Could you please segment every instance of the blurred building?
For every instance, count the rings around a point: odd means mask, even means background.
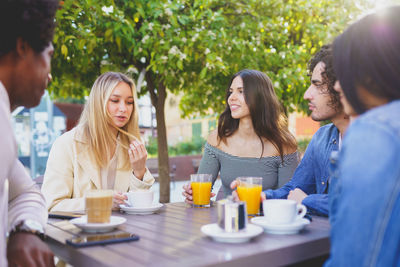
[[[13,111],[12,116],[12,123],[17,141],[18,151],[18,157],[33,178],[44,174],[49,153],[52,145],[56,138],[66,131],[71,130],[78,122],[83,109],[83,104],[52,102],[47,91],[46,91],[37,107],[29,109],[20,107]],[[143,138],[147,141],[149,136],[156,135],[156,128],[155,111],[148,96],[144,96],[139,99],[139,126]]]
[[[29,171],[32,177],[44,174],[48,155],[54,140],[64,132],[73,128],[77,123],[83,109],[83,104],[61,103],[53,103],[46,91],[38,107],[28,109],[21,107],[17,109],[12,113],[13,117],[12,121],[14,128],[17,141],[19,158]],[[182,118],[179,108],[180,97],[169,94],[166,100],[165,111],[168,145],[173,146],[180,142],[187,142],[200,137],[206,139],[210,131],[216,129],[218,116],[208,116],[189,118]],[[147,94],[138,99],[139,113],[139,126],[143,140],[147,142],[151,136],[157,138],[157,125],[155,113],[155,109],[152,105],[149,95]],[[293,113],[289,115],[289,129],[298,139],[309,138],[319,129],[320,124],[314,121],[309,117],[301,113]]]
[[[292,112],[294,113],[289,114],[289,129],[292,133],[297,139],[311,138],[314,134],[320,127],[320,122],[317,122],[313,120],[307,115],[303,113],[296,112]]]
[[[62,134],[66,128],[66,118],[64,113],[51,101],[47,91],[46,91],[40,103],[37,107],[29,109],[21,107],[18,108],[12,112],[12,124],[14,129],[17,142],[19,159],[24,165],[30,173],[31,177],[34,178],[44,173],[47,161],[48,155],[55,138]]]
[[[216,115],[212,116],[213,115],[206,116],[190,118],[182,118],[182,114],[179,108],[179,104],[180,98],[179,96],[169,94],[166,100],[166,117],[166,125],[167,129],[168,145],[175,145],[180,142],[190,141],[196,138],[203,137],[201,138],[206,139],[208,135],[212,130],[216,129],[217,121]]]
[[[175,145],[176,143],[193,140],[193,138],[200,137],[206,139],[209,133],[217,127],[219,113],[214,116],[207,116],[190,118],[182,118],[179,106],[180,96],[168,95],[166,102],[166,121],[168,141],[168,145]],[[288,115],[289,131],[298,139],[311,138],[320,127],[320,123],[312,120],[308,115],[298,112],[294,112]]]

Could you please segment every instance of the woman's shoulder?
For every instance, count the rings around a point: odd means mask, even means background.
[[[269,157],[267,156],[276,157],[280,157],[280,152],[277,146],[272,142],[266,139],[263,139],[264,146],[263,157]],[[283,156],[292,154],[296,152],[297,150],[297,145],[295,141],[292,143],[290,143],[282,144],[282,152]]]
[[[64,133],[58,137],[56,139],[53,144],[52,148],[67,148],[72,147],[71,145],[73,144],[76,139],[76,137],[77,133],[76,128],[71,129],[71,130]]]
[[[297,152],[297,146],[293,146],[287,145],[283,147],[283,154],[285,155],[289,155],[293,154]]]
[[[50,153],[49,156],[49,160],[53,160],[56,159],[56,161],[61,162],[66,159],[71,157],[74,149],[74,130],[71,130],[64,133],[55,140],[51,147]]]
[[[74,128],[70,130],[66,132],[65,132],[58,137],[57,136],[56,142],[67,142],[71,141],[75,138],[76,128]]]

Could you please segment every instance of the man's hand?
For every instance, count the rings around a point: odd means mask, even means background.
[[[294,188],[296,189],[290,191],[288,195],[287,199],[295,200],[298,204],[301,204],[304,198],[306,198],[308,196],[305,192],[298,188]]]
[[[236,190],[234,190],[233,192],[232,190],[232,195],[234,199],[234,201],[238,201],[240,200],[238,194]],[[235,180],[230,184],[231,189],[236,189],[237,185],[238,187],[238,182],[239,181]],[[266,196],[264,192],[261,192],[260,196],[261,200],[261,202],[265,200],[266,200]]]
[[[8,263],[10,267],[16,266],[33,267],[41,266],[45,267],[50,266],[54,266],[54,256],[49,248],[39,237],[35,235],[30,233],[18,232],[19,233],[14,233],[10,236],[7,247],[7,255]]]

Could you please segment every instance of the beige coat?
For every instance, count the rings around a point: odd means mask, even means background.
[[[84,211],[84,196],[85,192],[91,189],[101,189],[101,179],[100,168],[92,163],[89,156],[89,151],[88,144],[78,128],[75,128],[61,136],[55,141],[50,152],[44,177],[42,188],[42,192],[46,200],[48,211]],[[138,189],[149,189],[155,181],[147,168],[143,181],[136,178],[131,171],[121,170],[121,161],[118,161],[117,171],[115,179],[114,190],[120,192],[134,191]],[[121,153],[128,153],[124,150],[119,148],[118,158],[122,157]]]

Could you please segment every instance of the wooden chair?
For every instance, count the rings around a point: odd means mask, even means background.
[[[192,164],[194,171],[194,173],[197,173],[198,171],[201,160],[202,159],[192,159]]]
[[[159,182],[158,164],[158,160],[147,160],[146,165],[146,166],[149,170],[157,182]],[[174,164],[173,163],[171,167],[170,165],[170,173],[169,175],[174,189],[175,187],[175,179],[176,165]]]

